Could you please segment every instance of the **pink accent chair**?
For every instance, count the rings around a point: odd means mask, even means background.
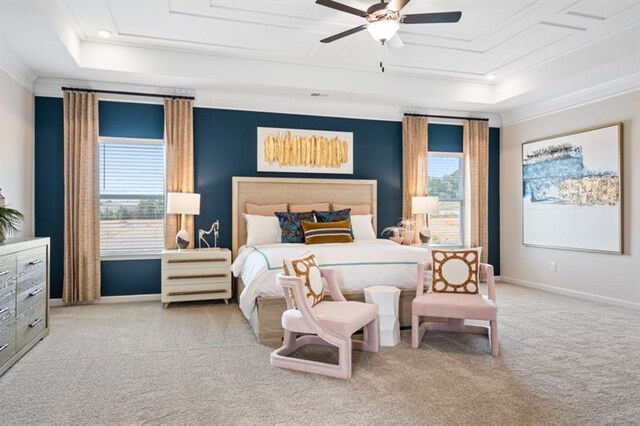
[[[418,263],[418,278],[416,296],[412,303],[412,347],[417,349],[427,330],[437,330],[457,332],[475,333],[489,336],[492,356],[499,356],[497,328],[497,309],[493,265],[480,264],[480,272],[486,273],[488,292],[488,297],[480,294],[424,293],[424,273],[427,266],[423,263]],[[447,323],[437,322],[420,322],[420,316],[449,318]],[[465,325],[465,319],[489,321],[489,326]]]
[[[284,335],[283,346],[271,353],[271,364],[278,367],[319,374],[346,379],[352,376],[352,348],[369,352],[379,352],[379,335],[376,305],[354,301],[347,301],[338,287],[334,271],[330,269],[321,269],[321,276],[325,278],[328,289],[333,301],[324,300],[311,307],[306,303],[304,293],[305,286],[303,278],[288,276],[281,274],[277,275],[277,282],[283,286],[287,308],[282,317],[282,325],[285,331]],[[338,348],[338,365],[289,357],[291,353],[308,344],[334,346]],[[357,331],[364,328],[364,341],[353,341],[351,336]]]

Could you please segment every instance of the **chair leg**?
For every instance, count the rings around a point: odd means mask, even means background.
[[[339,351],[338,368],[339,368],[338,373],[336,376],[337,377],[345,379],[350,379],[352,375],[352,340],[349,338],[342,342],[338,347]]]
[[[362,351],[372,352],[376,353],[379,349],[379,330],[378,319],[377,317],[366,326],[365,327],[365,341],[362,347]]]
[[[413,348],[418,348],[419,346],[420,341],[419,336],[419,316],[417,315],[412,315],[412,334],[411,332],[412,337],[411,344]]]
[[[497,321],[493,320],[495,321],[490,321],[490,343],[492,356],[498,356],[499,354],[498,332],[497,329]]]

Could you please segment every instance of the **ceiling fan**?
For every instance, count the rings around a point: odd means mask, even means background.
[[[321,40],[322,43],[329,43],[367,29],[374,39],[394,50],[403,46],[403,42],[397,34],[400,24],[422,24],[445,23],[454,23],[460,20],[462,12],[458,11],[452,12],[427,13],[415,14],[401,14],[401,10],[408,4],[410,0],[392,0],[388,2],[382,1],[371,6],[365,11],[331,0],[316,0],[317,4],[367,19],[367,23],[361,25]]]

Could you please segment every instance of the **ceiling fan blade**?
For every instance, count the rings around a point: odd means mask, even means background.
[[[391,0],[387,6],[387,9],[393,11],[399,11],[405,7],[410,1],[411,0]]]
[[[405,45],[404,44],[399,35],[396,33],[392,38],[386,41],[386,44],[390,50],[396,50],[401,48]]]
[[[454,23],[459,21],[463,12],[457,11],[455,12],[429,13],[415,14],[411,14],[402,16],[401,22],[405,24],[420,24],[443,23]]]
[[[363,30],[367,28],[367,24],[364,24],[334,35],[329,37],[322,40],[321,39],[321,43],[330,43],[337,40],[350,35],[354,34]]]
[[[350,6],[339,3],[332,0],[316,0],[316,4],[317,4],[337,10],[358,16],[366,18],[368,16],[367,12],[354,8]]]

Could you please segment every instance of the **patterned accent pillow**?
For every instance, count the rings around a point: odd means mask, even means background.
[[[305,283],[305,300],[309,307],[313,307],[323,299],[324,295],[324,285],[315,255],[308,252],[297,258],[283,260],[283,271],[286,276],[295,276],[304,278]],[[295,300],[291,293],[291,297],[295,304]]]
[[[453,250],[449,251],[445,250],[432,250],[432,291],[438,293],[456,293],[477,294],[479,291],[479,260],[482,248],[473,248],[475,249]]]
[[[305,244],[343,243],[349,243],[354,241],[351,232],[351,220],[343,220],[345,221],[327,222],[323,223],[302,221],[302,225],[304,232]]]
[[[282,231],[281,243],[304,243],[304,235],[301,221],[314,221],[314,216],[313,212],[293,213],[295,212],[276,212],[275,214],[278,218],[279,224]]]
[[[316,218],[317,222],[323,223],[330,222],[335,222],[339,221],[350,220],[350,214],[351,208],[346,208],[348,209],[329,211],[322,211],[314,210],[313,212]]]

